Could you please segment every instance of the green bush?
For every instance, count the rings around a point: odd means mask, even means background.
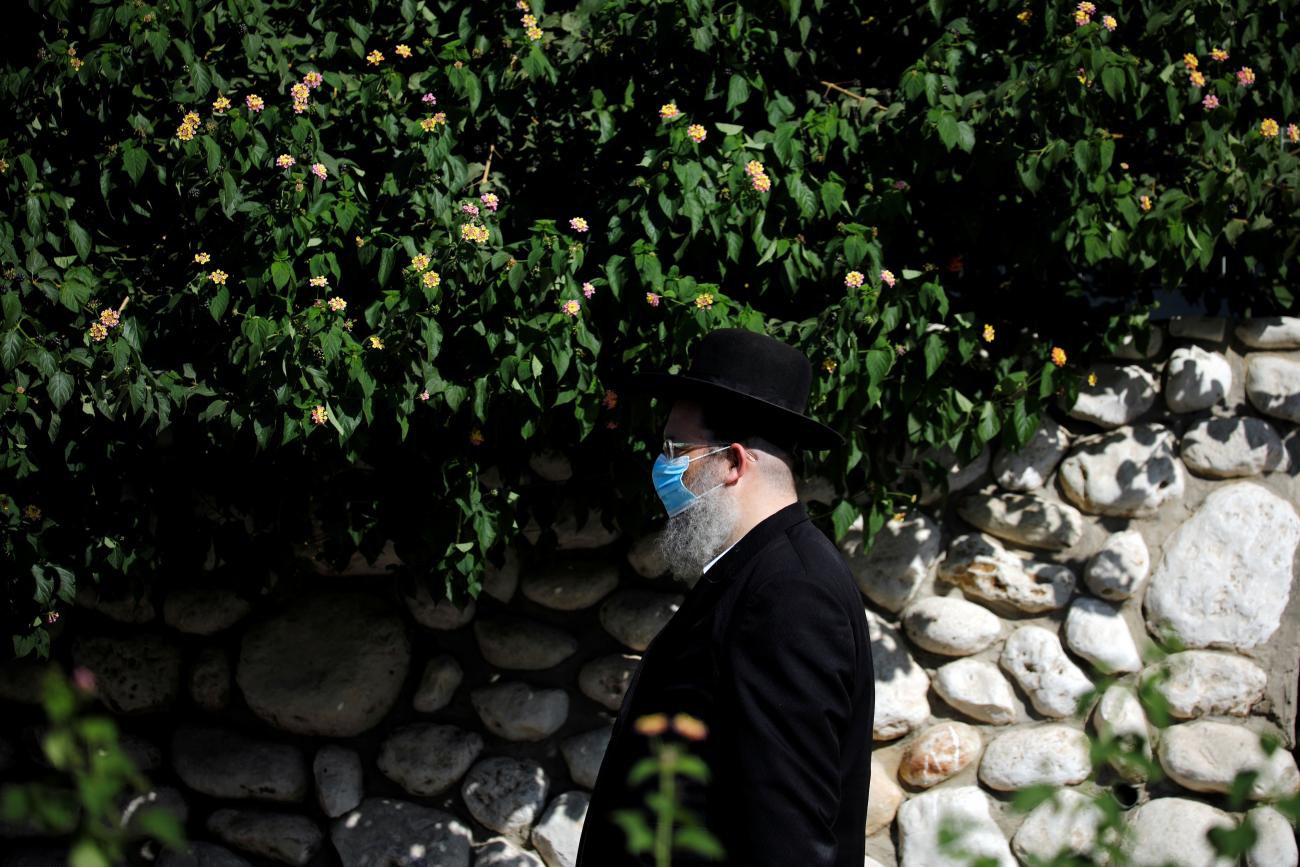
[[[681,363],[700,334],[723,325],[762,328],[805,349],[818,369],[811,411],[850,436],[851,446],[814,464],[839,491],[827,522],[839,533],[862,512],[871,531],[907,502],[916,482],[897,482],[899,449],[942,444],[969,458],[987,442],[1023,443],[1049,402],[1072,393],[1093,359],[1149,318],[1159,297],[1257,314],[1287,309],[1297,237],[1296,74],[1300,53],[1284,3],[1143,2],[1099,8],[1079,26],[1073,4],[799,2],[588,0],[557,7],[424,0],[291,3],[284,0],[31,0],[7,22],[22,49],[6,53],[1,80],[9,122],[0,146],[2,297],[0,416],[7,624],[19,654],[47,648],[42,615],[73,597],[76,582],[180,580],[218,563],[229,581],[259,586],[294,569],[293,544],[318,531],[332,560],[375,555],[389,538],[412,573],[445,576],[449,589],[476,592],[481,566],[530,521],[551,522],[555,493],[518,485],[531,451],[553,447],[574,461],[571,495],[634,533],[656,512],[646,473],[659,431],[644,405],[616,392],[629,370]],[[1189,83],[1188,52],[1206,81]],[[506,484],[485,486],[489,466]]]

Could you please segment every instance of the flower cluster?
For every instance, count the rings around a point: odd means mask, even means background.
[[[294,84],[290,90],[293,101],[293,110],[295,114],[300,114],[306,111],[308,107],[309,89],[306,84],[300,82]]]
[[[328,419],[327,409],[322,405],[317,405],[312,409],[310,417],[312,422],[318,426],[324,425]]]
[[[334,296],[329,299],[327,303],[330,310],[336,312],[341,312],[346,309],[347,303],[345,300],[338,296]]]
[[[317,178],[322,181],[327,180],[327,170],[323,163],[313,163],[310,168],[311,173]]]
[[[652,307],[658,307],[660,303],[661,297],[659,294],[652,292],[647,292],[645,298],[648,305]]]
[[[990,343],[994,341],[996,334],[994,327],[990,324],[984,324],[982,336],[984,341]]]
[[[212,110],[214,114],[222,114],[231,107],[231,101],[225,96],[221,94],[212,104]]]
[[[409,46],[405,44],[397,44],[394,49],[394,53],[398,56],[405,59],[412,56],[412,52]]]
[[[702,143],[707,138],[707,130],[701,125],[697,123],[687,127],[687,136],[696,144]]]
[[[376,335],[371,335],[368,339],[368,344],[370,349],[384,349],[384,344],[380,337]]]
[[[562,302],[560,306],[561,312],[570,317],[576,317],[580,311],[580,303],[575,299],[570,299]]]
[[[422,273],[421,281],[424,286],[431,289],[440,286],[441,281],[440,274],[432,270]]]
[[[880,272],[880,281],[892,288],[896,283],[895,275],[887,269]]]
[[[1293,144],[1300,143],[1300,127],[1295,123],[1289,123],[1286,129],[1287,137],[1288,141]]]
[[[659,111],[660,118],[664,120],[670,120],[678,117],[681,113],[674,101],[662,105]]]
[[[469,436],[469,440],[470,444],[476,447],[482,445],[485,440],[484,436],[480,429],[474,427]]]
[[[752,188],[759,192],[766,192],[770,190],[771,186],[771,182],[762,163],[756,160],[752,160],[747,163],[745,170],[751,179]]]
[[[283,169],[287,169],[292,167],[297,163],[294,157],[288,154],[281,154],[276,159],[276,166]]]
[[[1117,27],[1117,19],[1112,15],[1108,14],[1103,16],[1102,20],[1102,24],[1108,32],[1114,32]]]
[[[471,223],[467,223],[461,226],[461,234],[462,240],[470,241],[480,245],[485,244],[489,238],[489,230],[484,226]]]
[[[1219,62],[1223,62],[1229,60],[1229,53],[1225,50],[1217,47],[1211,50],[1210,55],[1213,60]]]
[[[421,119],[419,123],[422,129],[427,132],[431,132],[439,126],[447,124],[447,117],[445,112],[440,111],[431,116]]]
[[[323,76],[317,71],[310,71],[303,76],[302,82],[310,89],[315,89],[319,88],[323,81]]]
[[[699,309],[708,309],[712,307],[714,303],[714,296],[710,293],[702,293],[697,295],[694,302],[696,307]]]
[[[707,737],[708,731],[707,725],[699,719],[684,713],[678,713],[673,716],[671,726],[678,735],[693,741],[702,741]],[[668,730],[670,724],[666,715],[661,712],[640,717],[634,723],[635,730],[640,734],[647,736],[656,736],[662,734]]]
[[[377,50],[373,50],[366,55],[366,62],[373,66],[378,66],[384,59],[384,55]]]
[[[415,255],[412,259],[411,266],[415,271],[420,272],[428,268],[430,263],[430,257],[427,255],[422,253]]]
[[[584,297],[590,299],[595,294],[596,290],[595,286],[590,282],[584,282],[581,287]]]
[[[176,136],[182,141],[191,141],[196,133],[201,122],[200,116],[194,112],[189,112],[184,116],[182,121],[177,129]]]
[[[309,278],[309,285],[316,288],[323,288],[328,286],[328,278],[322,275],[320,275]]]
[[[194,255],[194,262],[198,264],[207,264],[210,260],[210,253],[200,251]]]
[[[248,94],[245,99],[245,103],[248,110],[254,113],[259,113],[264,109],[265,105],[263,99],[256,94]]]
[[[1065,350],[1058,346],[1054,346],[1051,351],[1050,358],[1052,363],[1059,368],[1065,365],[1067,360],[1067,356]]]
[[[478,206],[471,202],[469,203],[462,203],[460,210],[464,213],[474,217],[478,216],[480,212]]]
[[[1205,110],[1213,110],[1218,108],[1220,104],[1218,97],[1214,94],[1207,94],[1202,100],[1202,105]]]
[[[1237,83],[1241,86],[1248,86],[1254,84],[1256,80],[1253,70],[1249,67],[1244,66],[1236,72]]]
[[[209,278],[214,284],[221,285],[225,285],[229,275],[222,270],[218,269],[213,271],[209,274]]]
[[[1273,138],[1278,136],[1280,129],[1278,122],[1272,118],[1266,118],[1261,121],[1260,128],[1260,134],[1266,138]]]
[[[538,20],[532,13],[531,8],[527,0],[517,0],[516,8],[524,13],[521,17],[521,25],[525,30],[526,34],[531,41],[535,42],[540,41],[543,37],[543,32],[538,25]]]
[[[588,222],[582,217],[575,217],[570,219],[569,225],[575,232],[582,233],[586,233],[589,229]]]
[[[118,309],[106,308],[100,312],[99,319],[90,326],[89,335],[92,340],[99,343],[105,340],[110,329],[117,327],[120,323],[120,314]]]
[[[421,98],[422,103],[426,105],[436,105],[437,100],[434,94],[430,92],[426,92]]]
[[[497,195],[491,192],[480,195],[480,200],[487,209],[494,212],[498,209],[500,201]]]
[[[1142,211],[1149,212],[1153,206],[1153,202],[1151,196],[1145,195],[1146,194],[1139,196],[1139,205]]]
[[[864,284],[865,278],[862,272],[854,270],[847,273],[844,281],[847,288],[859,288]]]
[[[614,390],[607,389],[603,398],[602,399],[602,405],[604,408],[612,410],[616,408],[618,403],[618,395]]]

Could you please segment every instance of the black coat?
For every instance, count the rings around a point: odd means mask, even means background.
[[[674,852],[673,865],[721,863],[729,867],[862,867],[869,784],[874,703],[874,677],[867,623],[859,590],[839,551],[809,520],[802,504],[792,504],[760,522],[707,571],[647,649],[623,702],[590,800],[576,867],[627,867],[652,864],[650,857],[627,855],[625,832],[609,818],[615,809],[638,808],[653,822],[643,801],[647,788],[628,789],[628,773],[637,760],[650,754],[648,739],[633,730],[635,719],[654,712],[687,712],[708,724],[707,740],[687,745],[711,767],[710,784],[688,786],[683,797],[728,852],[724,862],[708,862]]]

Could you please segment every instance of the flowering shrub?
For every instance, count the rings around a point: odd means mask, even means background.
[[[1094,4],[790,2],[763,5],[615,0],[566,4],[402,0],[357,18],[280,0],[246,6],[179,1],[29,2],[8,23],[34,51],[6,56],[0,76],[12,113],[0,146],[0,317],[0,501],[7,623],[19,653],[45,649],[44,615],[73,598],[75,584],[216,571],[259,584],[294,571],[294,542],[317,535],[329,561],[376,555],[390,539],[409,570],[446,576],[449,591],[476,590],[483,565],[530,522],[552,523],[557,491],[523,484],[534,450],[567,452],[576,474],[566,490],[634,533],[657,513],[646,472],[659,432],[643,401],[609,400],[630,370],[682,363],[700,334],[723,325],[764,329],[803,348],[818,370],[810,410],[849,436],[847,449],[808,461],[839,493],[818,517],[840,532],[860,513],[873,531],[910,501],[894,470],[902,446],[947,445],[968,458],[988,442],[1024,443],[1048,401],[1069,397],[1089,362],[1148,319],[1159,296],[1262,315],[1290,307],[1297,239],[1296,70],[1286,22],[1260,3]]]

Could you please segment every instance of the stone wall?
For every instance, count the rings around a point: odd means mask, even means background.
[[[843,545],[864,595],[876,666],[877,706],[867,863],[930,867],[954,862],[936,850],[935,831],[947,820],[967,823],[966,850],[1010,866],[1090,835],[1096,819],[1085,798],[1109,787],[1126,806],[1136,864],[1209,864],[1198,841],[1204,827],[1240,821],[1224,796],[1237,770],[1258,769],[1251,809],[1264,833],[1249,865],[1296,865],[1294,831],[1266,802],[1300,790],[1294,754],[1300,603],[1292,592],[1300,530],[1300,322],[1183,319],[1156,333],[1147,351],[1095,367],[1096,383],[1044,425],[1023,454],[985,454],[972,466],[951,468],[948,497],[927,489],[917,509],[890,522],[868,555],[856,530]],[[129,749],[157,786],[152,800],[179,812],[196,844],[187,858],[163,854],[158,864],[431,865],[570,865],[615,709],[642,650],[675,611],[685,587],[659,575],[650,540],[629,540],[565,511],[556,527],[558,560],[494,568],[479,599],[462,609],[437,601],[441,587],[405,587],[381,573],[390,558],[318,578],[312,590],[245,599],[228,589],[186,585],[131,598],[86,597],[58,625],[64,664],[93,671],[99,696],[119,719]],[[0,667],[0,775],[18,780],[38,770],[36,664]],[[1167,779],[1150,783],[1131,767],[1091,769],[1087,733],[1143,733]],[[0,864],[44,865],[60,846],[0,827]],[[1170,675],[1161,687],[1175,723],[1156,736],[1133,689],[1163,664]],[[1045,804],[1025,818],[1010,810],[1010,792],[1038,782],[1067,787],[1063,812]],[[535,484],[562,486],[569,472],[562,455],[537,455]],[[1173,635],[1185,648],[1157,663],[1151,637]],[[1106,671],[1117,681],[1080,714],[1076,706]],[[1256,733],[1273,733],[1286,747],[1265,757]]]

